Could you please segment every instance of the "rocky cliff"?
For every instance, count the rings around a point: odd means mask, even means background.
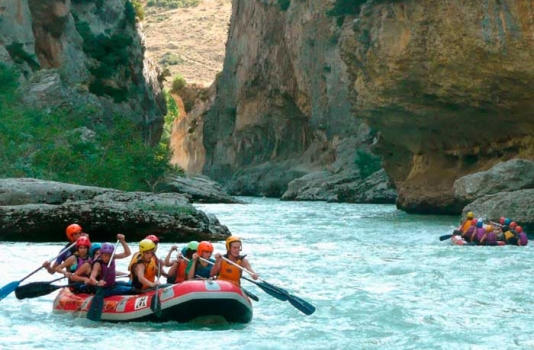
[[[351,78],[351,104],[356,115],[365,119],[369,126],[379,132],[379,141],[375,150],[382,155],[386,171],[396,184],[398,191],[398,206],[409,212],[458,213],[466,203],[454,197],[453,182],[464,175],[489,169],[498,162],[517,157],[534,158],[532,113],[534,101],[531,97],[534,89],[534,5],[529,0],[439,1],[421,0],[402,2],[370,1],[362,7],[357,18],[346,18],[345,25],[351,24],[354,33],[341,39],[343,58]]]
[[[295,1],[287,8],[278,0],[234,0],[223,71],[217,78],[214,97],[181,121],[176,130],[181,144],[175,144],[175,153],[192,155],[185,163],[188,170],[202,170],[206,175],[225,183],[233,194],[282,197],[292,180],[301,179],[284,199],[323,200],[341,200],[356,197],[344,194],[349,183],[361,183],[363,177],[355,163],[357,149],[367,150],[374,140],[370,129],[352,114],[348,92],[350,83],[347,67],[341,58],[339,38],[351,35],[352,28],[337,26],[336,19],[325,15],[331,3],[325,0]],[[395,200],[395,191],[387,185],[379,190],[379,202],[391,202]],[[318,185],[328,183],[320,190],[310,190],[318,176],[322,178]],[[201,141],[203,147],[190,146]],[[389,183],[385,175],[380,184]]]
[[[165,102],[158,79],[158,69],[145,56],[144,40],[136,22],[133,6],[128,0],[0,0],[0,61],[17,67],[21,72],[21,88],[24,92],[26,103],[44,110],[58,108],[81,113],[88,122],[110,125],[114,117],[118,115],[131,119],[138,125],[145,139],[153,143],[158,141],[162,132],[163,116],[166,112]]]

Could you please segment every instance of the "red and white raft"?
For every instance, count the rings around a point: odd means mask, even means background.
[[[142,321],[162,322],[175,321],[183,323],[206,317],[221,318],[230,323],[247,323],[251,321],[253,313],[252,303],[239,287],[227,281],[193,280],[165,287],[160,287],[159,292],[161,303],[161,312],[158,317],[151,309],[151,304],[156,290],[151,290],[141,294],[131,295],[120,295],[105,297],[101,320],[107,322],[135,322]],[[53,306],[53,312],[57,314],[71,313],[78,317],[85,317],[91,305],[93,294],[74,294],[67,288],[63,288],[55,299]]]

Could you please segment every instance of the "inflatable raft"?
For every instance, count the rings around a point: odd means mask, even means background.
[[[476,244],[468,242],[459,235],[453,235],[451,238],[451,243],[454,245],[471,245],[475,246]],[[501,241],[497,241],[497,245],[495,246],[504,246],[505,244],[505,242]]]
[[[253,313],[251,301],[238,286],[226,281],[196,280],[192,280],[173,285],[160,287],[158,292],[161,300],[161,313],[157,316],[151,309],[151,304],[156,290],[150,290],[142,294],[109,296],[104,299],[101,320],[108,322],[130,322],[145,321],[160,322],[175,321],[183,323],[206,317],[221,318],[230,323],[247,323],[251,321]],[[87,312],[90,308],[94,294],[74,294],[67,288],[63,288],[55,299],[53,306],[53,312],[57,314],[70,313],[78,317],[86,317]]]

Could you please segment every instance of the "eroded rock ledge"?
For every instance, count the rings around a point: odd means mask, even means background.
[[[113,240],[117,233],[124,233],[129,241],[137,241],[151,234],[155,234],[164,242],[181,242],[191,240],[222,240],[231,234],[228,228],[220,223],[216,217],[195,208],[188,197],[177,193],[154,194],[143,192],[124,192],[111,189],[76,185],[26,178],[20,179],[0,179],[0,240],[13,241],[65,241],[65,227],[72,223],[79,223],[92,239],[103,241]]]

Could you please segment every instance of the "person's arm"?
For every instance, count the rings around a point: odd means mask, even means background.
[[[86,284],[90,283],[89,282],[89,278],[85,277],[90,270],[91,270],[91,266],[90,263],[85,262],[81,267],[77,269],[71,277],[71,280],[75,282],[82,282]]]
[[[157,283],[152,282],[145,278],[144,274],[145,270],[145,265],[141,263],[139,263],[135,268],[135,273],[138,278],[139,282],[144,285],[148,285],[150,287],[155,287],[159,284],[156,282]]]
[[[55,270],[56,272],[64,274],[67,277],[73,276],[71,275],[73,274],[65,270],[62,269],[67,268],[73,265],[75,261],[76,257],[76,256],[73,255],[68,258],[65,261],[55,268]]]
[[[251,275],[254,280],[256,280],[260,277],[259,276],[252,268],[247,258],[243,258],[242,262],[242,266],[249,271],[252,272],[252,275]]]
[[[172,263],[171,258],[172,252],[177,250],[177,246],[176,245],[172,245],[166,257],[164,262],[164,266],[169,267],[173,265],[173,261]]]
[[[216,253],[215,256],[215,262],[212,266],[210,273],[210,276],[215,277],[213,276],[217,276],[221,268],[222,264],[222,254],[218,253]]]
[[[97,262],[94,263],[93,266],[89,280],[89,284],[93,285],[97,285],[98,283],[97,279],[96,281],[96,276],[98,276],[100,274],[101,270],[101,263],[97,261]]]
[[[122,259],[127,257],[131,255],[131,251],[128,245],[125,240],[125,236],[124,235],[119,233],[118,235],[117,233],[117,238],[120,242],[124,250],[124,252],[117,254],[114,255],[114,258],[117,259]]]
[[[196,253],[194,253],[190,262],[189,271],[188,269],[187,275],[187,279],[190,280],[194,279],[195,277],[196,263],[197,265],[198,259],[198,254]]]

